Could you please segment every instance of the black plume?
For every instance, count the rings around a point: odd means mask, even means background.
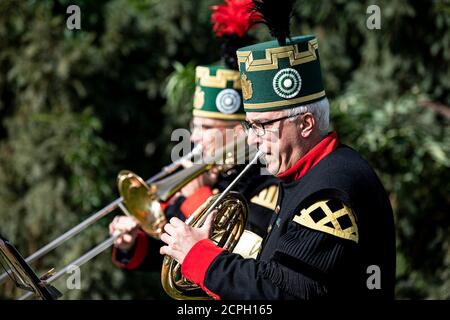
[[[223,42],[220,47],[221,55],[225,65],[231,69],[238,70],[238,66],[236,52],[240,48],[245,46],[255,41],[252,36],[246,35],[244,37],[240,37],[236,35],[226,35],[222,37]]]
[[[267,25],[269,29],[272,36],[277,39],[280,46],[286,45],[286,39],[290,37],[290,20],[292,15],[293,7],[295,0],[253,0],[253,2],[251,10],[260,13],[262,16],[258,22]]]

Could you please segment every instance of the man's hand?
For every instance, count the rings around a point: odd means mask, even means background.
[[[125,232],[122,236],[118,237],[114,242],[115,247],[125,252],[130,250],[133,246],[136,240],[139,228],[139,223],[135,218],[128,216],[116,216],[110,224],[109,227],[109,232],[112,237],[119,234]]]
[[[168,245],[161,247],[160,252],[163,255],[168,255],[172,257],[181,264],[183,263],[186,256],[193,246],[199,241],[209,238],[212,227],[212,222],[214,218],[214,212],[211,212],[206,219],[206,220],[202,227],[198,228],[190,227],[179,219],[175,217],[171,218],[169,223],[165,225],[164,229],[166,233],[162,234],[161,240]]]

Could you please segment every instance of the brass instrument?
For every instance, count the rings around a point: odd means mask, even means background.
[[[253,159],[222,193],[214,196],[205,204],[199,208],[186,222],[189,226],[196,227],[201,227],[209,214],[216,209],[216,215],[213,222],[211,240],[219,246],[236,253],[244,254],[234,251],[244,231],[248,215],[248,206],[244,197],[239,192],[230,191],[251,166],[258,160],[262,153],[258,151]],[[180,264],[169,256],[165,256],[162,267],[161,276],[162,285],[167,294],[175,299],[203,300],[213,298],[208,295],[196,285],[192,283],[181,275]]]
[[[159,238],[166,220],[159,206],[159,201],[166,201],[188,183],[203,173],[214,167],[222,171],[233,167],[237,164],[244,163],[247,158],[255,153],[255,149],[248,148],[244,137],[216,151],[214,155],[206,158],[204,163],[198,164],[169,175],[164,171],[163,179],[152,178],[145,182],[140,177],[129,171],[121,171],[117,179],[119,192],[122,196],[83,222],[73,228],[44,247],[26,259],[27,263],[40,257],[80,232],[85,228],[118,207],[126,214],[134,217],[140,222],[142,229],[155,238]],[[123,235],[119,234],[109,238],[50,277],[42,281],[49,284],[64,275],[71,266],[75,265],[79,267],[111,246],[118,237]],[[28,293],[19,299],[26,299],[33,294]],[[199,149],[196,154],[192,152],[189,156],[197,156]],[[178,167],[187,155],[177,163]]]
[[[196,164],[166,178],[153,183],[149,185],[142,180],[139,176],[127,170],[121,171],[118,176],[117,181],[119,192],[124,200],[128,215],[134,216],[140,223],[142,229],[154,238],[159,239],[163,231],[163,227],[167,221],[164,214],[160,208],[160,202],[164,202],[168,200],[177,192],[188,183],[197,177],[215,167],[221,172],[225,171],[233,167],[238,163],[244,163],[247,158],[255,153],[255,148],[249,148],[245,141],[245,138],[240,138],[215,152],[213,156],[207,157],[203,164]]]
[[[125,213],[129,213],[128,212],[123,204],[123,198],[121,197],[115,200],[92,215],[79,224],[70,229],[52,241],[29,256],[25,260],[26,263],[30,263],[40,258],[49,252],[55,249],[65,242],[73,237],[91,225],[110,213],[119,208]],[[147,180],[145,184],[149,184],[169,176],[182,167],[182,163],[187,160],[191,159],[201,154],[201,148],[198,144],[191,152],[170,164],[162,168],[161,171]],[[0,275],[0,285],[8,278],[8,272],[11,270],[5,270],[7,271]]]

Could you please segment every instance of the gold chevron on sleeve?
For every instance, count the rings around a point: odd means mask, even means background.
[[[255,204],[262,206],[271,210],[275,210],[276,204],[277,206],[278,194],[278,187],[277,185],[273,185],[269,187],[262,190],[259,194],[254,196],[250,201]]]
[[[328,199],[330,200],[319,201],[305,209],[302,209],[299,215],[294,216],[293,221],[309,228],[331,234],[337,237],[353,241],[358,243],[359,237],[358,228],[353,210],[337,199]]]
[[[292,45],[274,48],[265,49],[266,57],[261,59],[254,59],[252,51],[237,51],[238,63],[245,63],[245,71],[250,72],[257,71],[274,70],[278,69],[278,60],[282,58],[288,58],[291,66],[297,65],[313,61],[317,59],[316,51],[318,47],[317,39],[313,39],[308,42],[308,50],[300,52],[298,50],[298,45]]]
[[[233,89],[241,89],[241,83],[240,74],[237,70],[219,69],[216,71],[216,75],[210,75],[210,71],[209,68],[200,66],[196,68],[196,78],[200,80],[200,85],[203,86],[215,88],[227,88],[227,81],[233,81]]]

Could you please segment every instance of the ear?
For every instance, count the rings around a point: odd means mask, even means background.
[[[300,127],[300,135],[304,138],[308,138],[312,133],[316,125],[316,121],[314,117],[311,113],[307,113],[302,116],[301,115],[301,120],[299,121]]]

